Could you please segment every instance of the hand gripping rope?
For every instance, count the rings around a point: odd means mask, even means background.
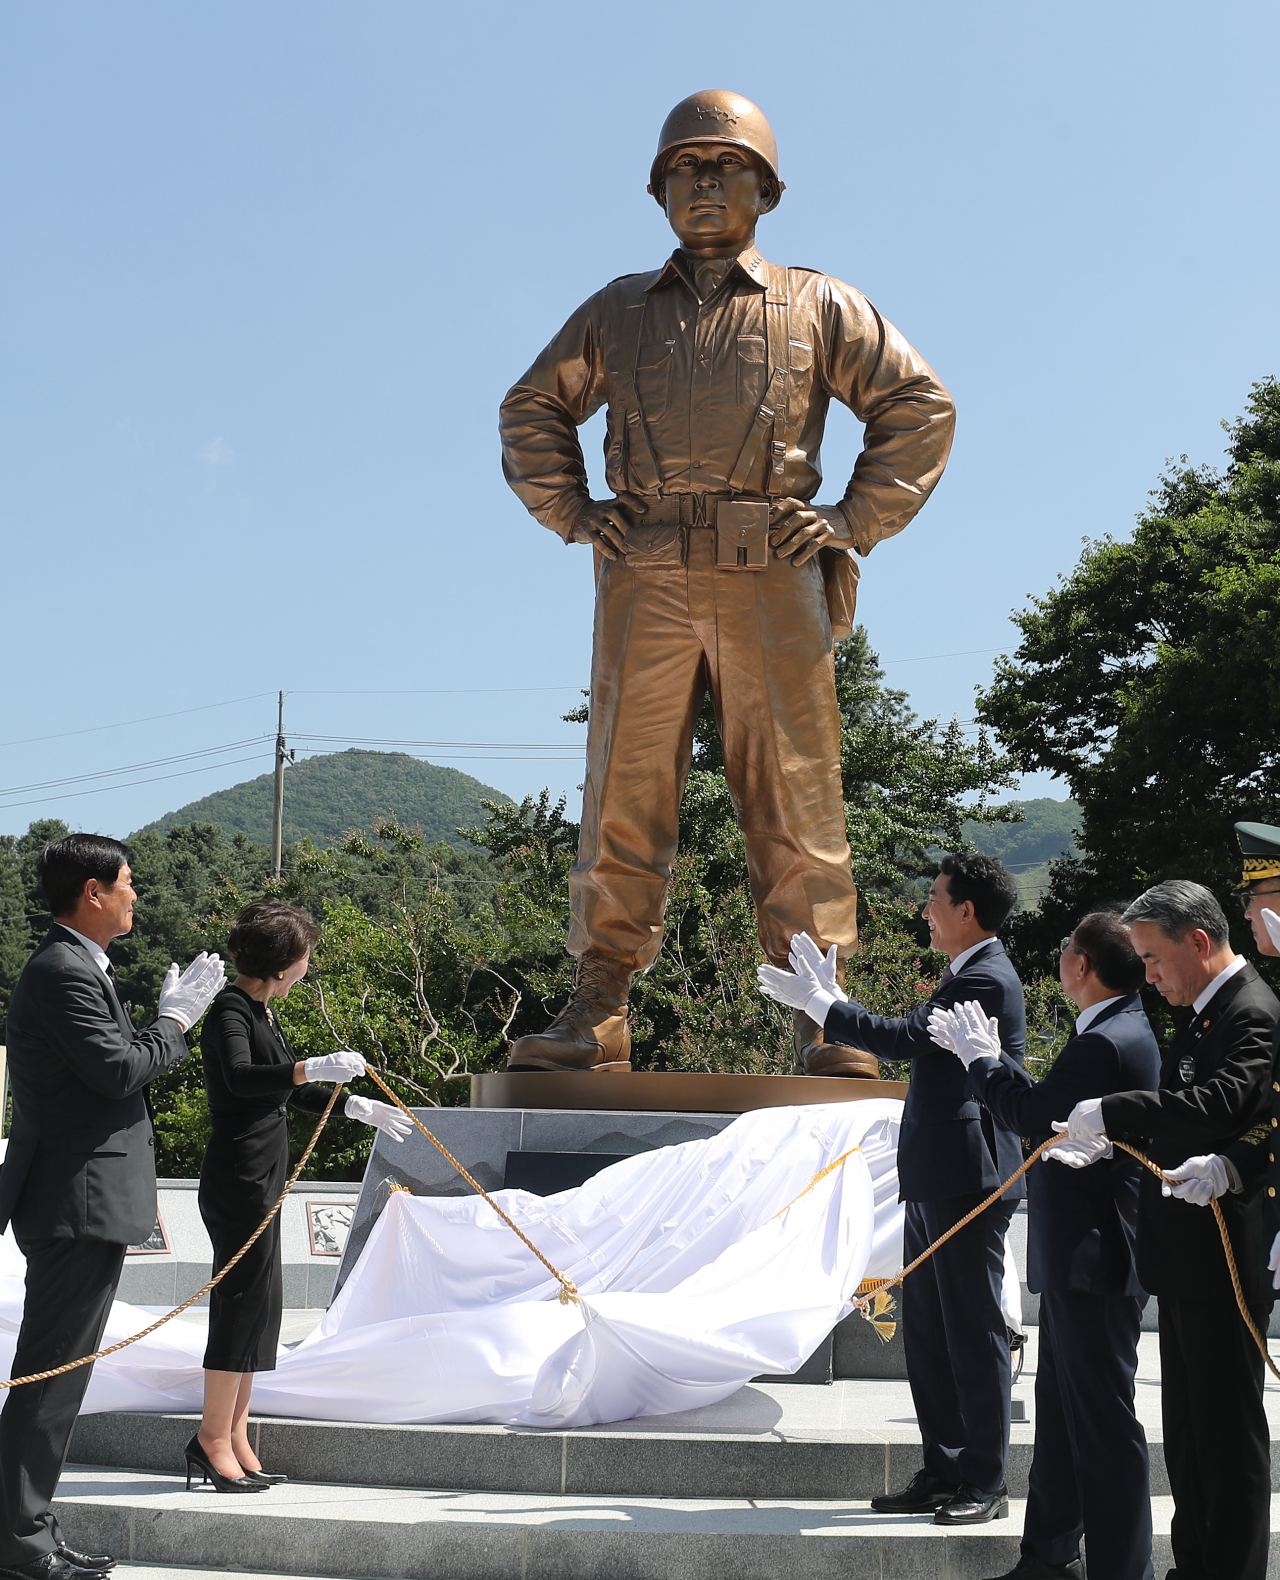
[[[978,1205],[940,1236],[892,1280],[870,1280],[860,1287],[853,1307],[870,1320],[872,1315],[872,1305],[919,1267],[945,1243],[995,1202],[1032,1167],[1049,1148],[1067,1138],[1056,1134],[1036,1148],[1015,1173]],[[1269,1354],[1264,1336],[1259,1331],[1249,1313],[1224,1216],[1217,1199],[1210,1202],[1218,1226],[1238,1309],[1268,1368],[1280,1380],[1280,1373]],[[1121,1141],[1113,1141],[1113,1145],[1128,1153],[1160,1180],[1167,1180],[1162,1170],[1138,1150]]]

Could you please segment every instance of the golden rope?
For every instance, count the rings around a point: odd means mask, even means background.
[[[199,1290],[182,1303],[139,1332],[110,1346],[52,1369],[23,1377],[0,1380],[0,1390],[38,1381],[48,1380],[112,1354],[149,1335],[186,1310],[208,1293],[223,1279],[255,1243],[278,1213],[304,1168],[330,1116],[341,1088],[339,1083],[334,1089],[316,1128],[297,1166],[282,1192],[262,1222],[236,1254]]]
[[[860,1286],[853,1307],[866,1317],[873,1301],[897,1286],[951,1238],[995,1202],[1026,1173],[1048,1148],[1068,1138],[1065,1134],[1057,1134],[1042,1143],[1002,1185],[931,1244],[907,1267],[891,1280],[866,1280]],[[1268,1351],[1266,1341],[1254,1323],[1244,1296],[1225,1218],[1216,1199],[1210,1200],[1217,1223],[1239,1312],[1267,1366],[1279,1380],[1280,1374]],[[1113,1145],[1128,1153],[1163,1182],[1168,1179],[1164,1172],[1141,1152],[1124,1142],[1114,1141]]]
[[[418,1120],[416,1116],[373,1068],[366,1066],[366,1073],[387,1095],[394,1103],[489,1205],[561,1285],[558,1300],[565,1305],[579,1302],[580,1296],[575,1284],[552,1265],[493,1198],[439,1140]]]
[[[861,1151],[861,1147],[854,1147],[842,1155],[817,1173],[805,1188],[790,1202],[776,1213],[770,1221],[774,1221],[786,1213],[824,1178],[842,1165],[851,1156],[855,1153]]]

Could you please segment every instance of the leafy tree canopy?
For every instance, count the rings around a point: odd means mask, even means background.
[[[1092,903],[1130,897],[1152,882],[1175,876],[1193,878],[1222,894],[1238,881],[1239,866],[1232,824],[1239,819],[1280,823],[1280,655],[1280,383],[1274,377],[1254,386],[1244,415],[1228,426],[1228,463],[1220,472],[1182,459],[1163,476],[1130,540],[1089,539],[1074,571],[1014,618],[1023,636],[1015,656],[1002,660],[977,709],[1024,771],[1049,770],[1065,778],[1080,809],[1079,859],[1058,863],[1043,914],[1041,948]]]

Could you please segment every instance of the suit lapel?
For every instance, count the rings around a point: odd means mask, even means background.
[[[1202,1011],[1193,1013],[1180,1027],[1171,1043],[1166,1060],[1166,1067],[1173,1085],[1193,1086],[1205,1075],[1201,1068],[1201,1051],[1207,1041],[1212,1042],[1211,1033],[1231,1005],[1240,988],[1255,975],[1251,966],[1247,963],[1223,984]]]
[[[100,968],[78,937],[68,929],[56,924],[57,928],[56,936],[60,942],[68,943],[76,949],[86,968],[105,987],[108,1005],[120,1029],[131,1039],[135,1034],[135,1029],[117,994],[114,982]]]

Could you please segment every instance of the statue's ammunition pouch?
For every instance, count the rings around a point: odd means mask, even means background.
[[[717,568],[723,570],[764,570],[768,564],[770,504],[766,501],[722,501],[716,507],[717,554],[716,559]]]
[[[685,562],[685,533],[680,521],[653,522],[643,521],[628,528],[626,534],[626,564],[633,569],[664,569],[682,567]]]

